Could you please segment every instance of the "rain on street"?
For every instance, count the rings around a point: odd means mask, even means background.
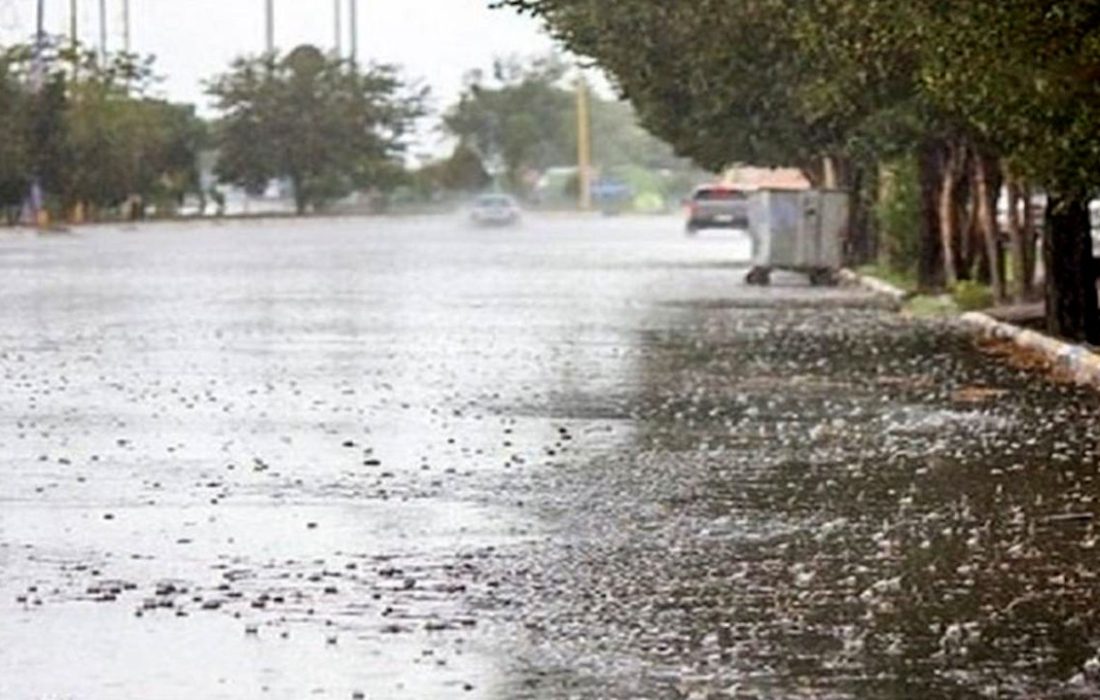
[[[743,285],[749,242],[736,232],[684,237],[675,218],[529,218],[519,229],[479,230],[446,218],[297,220],[91,228],[72,235],[9,234],[0,239],[5,296],[0,352],[0,667],[0,698],[472,698],[1087,697],[1099,693],[1100,587],[1095,564],[1099,400],[1092,394],[1006,361],[946,322],[905,319],[863,290],[810,288],[799,276],[777,276],[769,289]]]

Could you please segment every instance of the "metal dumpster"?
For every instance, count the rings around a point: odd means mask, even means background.
[[[772,270],[780,269],[806,273],[814,285],[835,285],[842,260],[842,247],[849,220],[850,199],[848,192],[831,190],[806,190],[800,191],[765,189],[753,193],[749,206],[749,228],[753,241],[753,267],[745,279],[749,284],[764,285],[769,283]]]

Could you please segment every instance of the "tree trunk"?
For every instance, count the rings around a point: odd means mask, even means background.
[[[1032,288],[1032,280],[1028,273],[1028,255],[1020,209],[1021,189],[1018,180],[1011,176],[1007,176],[1008,228],[1012,253],[1014,277],[1013,284],[1013,297],[1017,303],[1024,303],[1031,296]]]
[[[974,224],[973,208],[971,200],[970,181],[965,164],[962,170],[962,177],[959,178],[954,198],[955,204],[954,210],[955,214],[957,265],[958,280],[968,280],[972,278],[972,272],[974,256],[974,248],[972,240]]]
[[[1100,345],[1100,316],[1098,312],[1096,279],[1087,196],[1083,192],[1063,193],[1050,193],[1046,215],[1047,223],[1043,246],[1046,275],[1047,328],[1050,333],[1074,341]]]
[[[941,145],[934,141],[926,141],[919,147],[918,162],[921,196],[921,220],[919,253],[917,268],[918,285],[923,290],[934,290],[943,288],[943,258],[941,238],[939,228],[938,205],[939,188],[941,184],[940,170],[941,164]]]
[[[825,156],[822,160],[823,182],[823,188],[830,190],[837,189],[839,185],[839,180],[836,167],[836,162],[832,156]]]
[[[824,181],[820,158],[800,168],[802,173],[812,188],[821,188]]]
[[[826,155],[813,158],[811,162],[800,169],[813,188],[829,190],[836,189],[843,189],[847,183],[845,159],[830,155]]]
[[[1037,281],[1037,255],[1038,233],[1036,226],[1036,216],[1033,200],[1033,193],[1030,185],[1025,183],[1022,188],[1023,204],[1023,230],[1025,254],[1025,275],[1034,294]]]
[[[996,175],[996,163],[986,155],[978,153],[973,160],[974,192],[978,209],[978,222],[985,246],[990,282],[994,298],[999,303],[1006,299],[1003,269],[1003,262],[996,221],[996,204],[999,179]]]
[[[961,240],[960,245],[960,279],[972,280],[976,278],[976,271],[984,258],[984,247],[979,232],[977,203],[973,195],[972,178],[969,174],[961,182],[962,192],[959,197],[960,201]]]
[[[964,157],[964,149],[956,144],[948,143],[944,146],[943,159],[940,174],[941,180],[938,193],[939,232],[941,239],[941,250],[943,257],[944,284],[949,288],[954,286],[959,279],[959,255],[960,251],[956,202],[956,187],[960,174],[960,164]]]
[[[871,263],[876,259],[875,238],[872,221],[872,204],[870,200],[874,195],[871,179],[866,176],[862,168],[854,168],[851,175],[851,206],[849,216],[849,227],[846,251],[846,265],[857,266]]]
[[[308,205],[308,198],[301,177],[295,174],[291,174],[290,177],[292,188],[294,192],[294,198],[296,213],[299,216],[303,216],[306,212]]]

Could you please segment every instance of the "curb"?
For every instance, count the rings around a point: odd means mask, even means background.
[[[962,315],[959,320],[962,325],[984,337],[1011,342],[1022,348],[1038,353],[1051,362],[1054,368],[1064,371],[1076,382],[1096,388],[1100,388],[1100,356],[1084,347],[1058,340],[1052,337],[997,320],[984,313],[970,312]]]
[[[861,275],[849,269],[845,268],[839,271],[839,276],[842,282],[861,287],[879,295],[887,297],[899,305],[903,304],[911,295],[911,293],[877,278]]]
[[[965,329],[985,338],[1011,342],[1019,347],[1036,353],[1048,361],[1052,368],[1065,374],[1076,383],[1100,389],[1100,355],[1083,346],[1069,343],[1044,334],[1001,321],[981,312],[968,312],[956,317],[957,322]],[[912,295],[905,291],[877,278],[860,275],[849,269],[842,269],[839,276],[844,282],[860,286],[870,291],[890,298],[900,306]]]

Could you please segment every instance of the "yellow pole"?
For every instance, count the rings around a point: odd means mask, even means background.
[[[582,76],[577,82],[578,160],[579,207],[583,211],[590,210],[592,205],[591,192],[591,137],[589,99],[587,86]]]

